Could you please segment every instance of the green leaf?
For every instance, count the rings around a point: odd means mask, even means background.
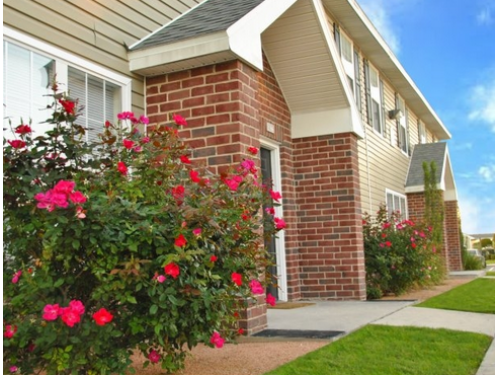
[[[127,300],[128,302],[133,304],[137,304],[137,301],[135,297],[133,296],[127,296]]]
[[[57,288],[64,284],[64,279],[60,278],[62,279],[58,279],[54,284],[54,287]]]
[[[153,304],[150,308],[149,312],[150,312],[151,315],[157,314],[156,313],[158,310],[158,306],[155,304]]]
[[[80,241],[78,239],[74,239],[72,242],[72,247],[76,250],[78,250],[80,247]]]

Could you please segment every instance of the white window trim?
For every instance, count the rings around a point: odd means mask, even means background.
[[[402,116],[399,120],[396,121],[398,138],[400,143],[397,145],[403,155],[409,156],[409,147],[410,149],[409,140],[409,111],[406,105],[405,101],[401,96],[397,93],[399,102],[399,109],[401,110]],[[405,130],[406,145],[407,151],[403,150],[401,140],[402,134],[399,127],[403,127]]]
[[[341,30],[340,31],[339,35],[340,39],[340,55],[343,67],[345,72],[348,77],[352,79],[353,83],[353,91],[354,89],[355,82],[354,65],[354,47],[352,42],[350,38]],[[344,58],[342,51],[343,51],[343,40],[347,41],[349,43],[350,47],[351,58],[351,62],[350,62]]]
[[[383,131],[384,133],[382,117],[383,115],[382,100],[382,95],[380,81],[381,80],[379,71],[369,62],[369,67],[370,73],[369,77],[370,81],[369,83],[370,87],[370,99],[374,100],[378,103],[379,109],[379,118],[378,123],[379,121],[380,131],[375,129],[374,122],[375,115],[373,103],[371,105],[372,128],[375,134],[384,139]],[[378,86],[374,89],[371,82],[373,73],[376,73],[377,81]]]
[[[399,197],[399,198],[404,200],[405,209],[406,217],[402,217],[403,221],[404,219],[408,219],[409,215],[408,214],[408,207],[407,196],[404,194],[399,193],[390,189],[386,188],[385,193],[385,198],[387,207],[388,205],[387,199],[389,193],[395,197]],[[400,212],[401,214],[401,209]]]
[[[56,60],[56,72],[58,81],[67,85],[68,79],[68,65],[72,66],[111,82],[122,86],[121,95],[122,111],[131,111],[131,102],[132,80],[131,78],[121,75],[101,66],[79,57],[59,48],[17,31],[4,25],[3,30],[4,40],[17,44],[32,51]],[[67,88],[62,91],[66,91]]]
[[[278,278],[278,297],[280,301],[288,301],[288,295],[287,272],[286,261],[285,240],[286,230],[284,229],[280,231],[275,239],[276,251],[276,259]],[[271,151],[271,165],[273,185],[274,190],[282,192],[281,179],[280,150],[280,145],[277,143],[268,139],[260,138],[260,146]],[[277,217],[283,218],[283,206],[281,205],[275,208],[275,212]]]
[[[420,144],[424,144],[427,143],[427,137],[425,124],[420,120],[418,122],[418,128],[419,126],[418,132],[419,130],[419,135],[420,139],[419,140]]]

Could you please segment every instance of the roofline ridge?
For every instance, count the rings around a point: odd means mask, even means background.
[[[168,22],[164,25],[157,29],[153,31],[128,47],[129,52],[130,51],[138,45],[151,37],[176,21],[182,18],[198,7],[205,3],[209,1],[210,0],[204,0],[199,3],[185,12],[180,14],[180,15]]]

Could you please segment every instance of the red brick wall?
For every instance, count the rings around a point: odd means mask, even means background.
[[[407,202],[409,219],[417,223],[420,223],[424,221],[425,213],[425,196],[423,192],[419,193],[407,193]]]
[[[258,113],[256,72],[238,60],[231,62],[208,66],[146,79],[147,99],[147,113],[152,123],[167,123],[169,114],[176,113],[185,117],[188,121],[188,125],[180,134],[193,147],[193,160],[199,164],[207,165],[215,172],[222,172],[228,165],[240,163],[248,146],[258,147],[260,123]]]
[[[146,79],[147,99],[147,113],[152,123],[166,124],[170,114],[176,113],[188,118],[188,126],[179,134],[187,140],[193,149],[193,159],[195,163],[207,166],[215,172],[223,172],[229,165],[239,163],[245,155],[248,146],[260,147],[260,136],[276,141],[280,146],[281,180],[284,218],[287,223],[286,236],[288,295],[290,300],[304,298],[365,299],[364,259],[361,226],[361,212],[356,137],[351,134],[291,140],[290,112],[268,61],[264,57],[264,72],[258,72],[239,61],[234,61]],[[268,122],[274,124],[275,132],[270,134],[265,127]],[[261,323],[249,310],[250,318]],[[312,201],[305,200],[312,191]],[[312,170],[305,173],[304,168]],[[316,206],[308,208],[311,203]]]
[[[462,264],[460,246],[459,222],[457,201],[444,201],[445,211],[443,226],[443,248],[442,255],[448,271],[456,271],[462,269]],[[421,193],[411,193],[407,194],[407,199],[409,215],[410,219],[416,222],[423,222],[425,215],[425,197],[423,192]]]
[[[358,162],[357,139],[353,133],[340,134],[294,139],[294,158],[298,220],[298,236],[300,242],[302,298],[343,299],[366,299],[366,294],[361,205]]]
[[[460,244],[460,223],[458,215],[458,203],[455,199],[454,201],[445,201],[445,233],[447,241],[448,261],[448,267],[450,271],[457,271],[462,270],[462,264]]]

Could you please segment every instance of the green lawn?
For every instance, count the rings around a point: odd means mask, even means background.
[[[495,279],[478,278],[478,279],[453,289],[447,292],[427,300],[415,306],[422,307],[444,309],[483,313],[495,313]]]
[[[495,260],[486,260],[487,265],[495,264]]]
[[[269,375],[424,375],[470,375],[475,374],[492,339],[485,335],[441,329],[436,329],[409,327],[398,327],[369,325],[339,340],[295,360],[266,374]]]
[[[490,272],[486,272],[486,276],[495,276],[495,271],[488,271]]]

